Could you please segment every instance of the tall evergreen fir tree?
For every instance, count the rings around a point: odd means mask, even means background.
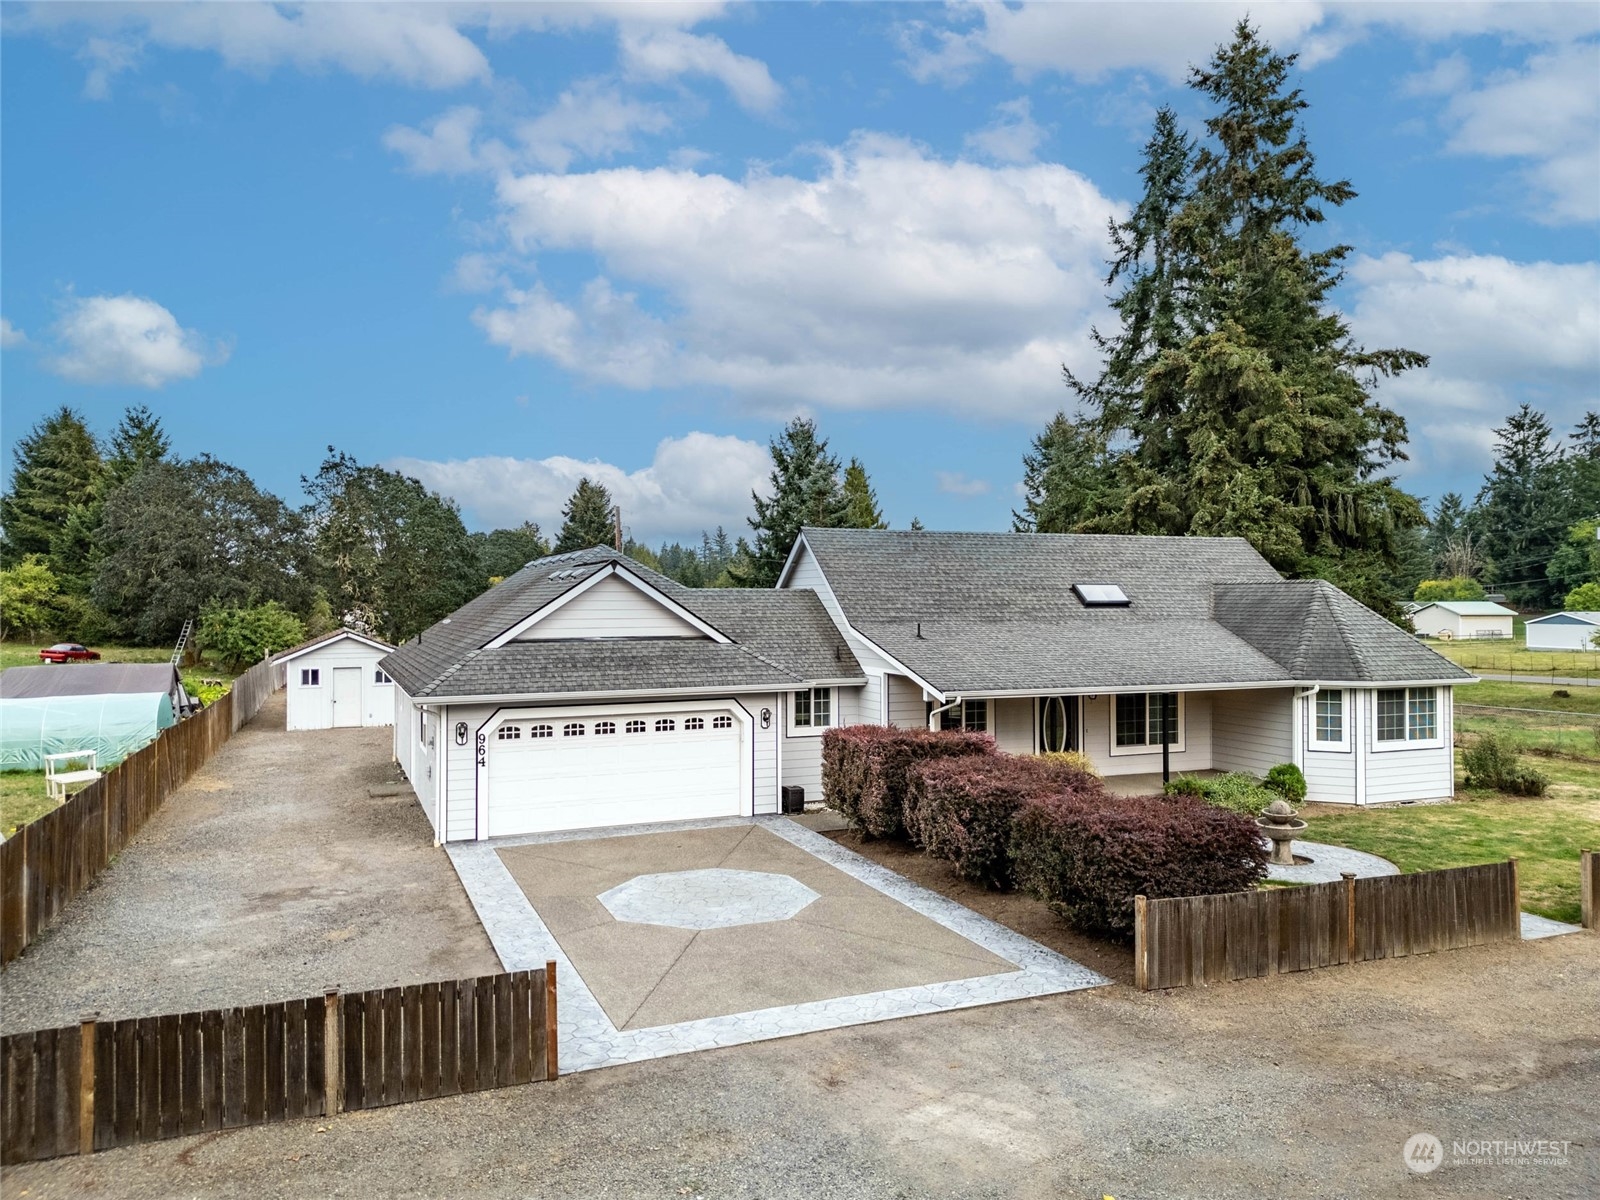
[[[1060,411],[1033,441],[1030,451],[1024,457],[1024,503],[1021,511],[1013,510],[1013,530],[1019,532],[1065,533],[1079,531],[1101,512],[1109,485],[1109,456],[1103,432],[1104,423],[1090,419],[1071,419]]]
[[[1478,518],[1482,531],[1483,551],[1493,564],[1496,584],[1514,601],[1530,605],[1557,606],[1562,600],[1558,587],[1547,577],[1547,567],[1566,536],[1568,528],[1578,516],[1561,448],[1546,417],[1525,402],[1496,430],[1495,462],[1478,495]]]
[[[58,537],[73,509],[95,502],[104,468],[98,444],[79,413],[65,406],[38,422],[14,447],[14,466],[10,491],[0,497],[0,526],[4,526],[0,544],[0,565],[13,566],[29,554],[50,555],[52,539]]]
[[[774,587],[802,526],[837,528],[847,526],[849,505],[842,486],[840,461],[829,453],[827,440],[819,437],[813,420],[797,417],[770,443],[772,495],[766,499],[753,493],[755,515],[748,520],[756,538],[749,563],[730,567],[734,581],[744,587]]]
[[[564,519],[553,552],[564,553],[600,546],[614,546],[615,532],[612,496],[604,486],[583,476],[562,511]]]
[[[845,526],[852,528],[880,530],[888,527],[882,516],[875,491],[872,486],[868,474],[859,459],[853,457],[844,471],[842,489],[846,502]]]
[[[137,405],[127,409],[111,439],[110,450],[106,459],[107,474],[113,484],[121,483],[138,470],[152,463],[166,460],[170,447],[170,440],[163,428],[160,420],[146,405]]]

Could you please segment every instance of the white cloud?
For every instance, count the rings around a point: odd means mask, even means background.
[[[995,119],[982,129],[967,135],[963,142],[967,149],[985,158],[1004,163],[1025,163],[1034,161],[1037,150],[1047,136],[1047,130],[1032,119],[1030,98],[1021,97],[995,106]]]
[[[633,149],[636,133],[659,133],[671,127],[671,118],[658,106],[626,97],[616,88],[595,80],[582,80],[562,93],[553,108],[517,126],[517,137],[531,163],[564,171],[575,158],[593,159],[604,158]]]
[[[24,331],[13,325],[9,319],[0,316],[0,349],[15,349],[27,344],[28,339]]]
[[[451,108],[431,119],[422,130],[400,125],[392,126],[382,136],[384,146],[405,158],[408,169],[418,174],[465,174],[492,167],[495,159],[503,157],[504,147],[495,142],[499,148],[480,146],[476,137],[483,115],[476,106],[463,105]]]
[[[225,362],[231,349],[226,343],[210,341],[199,333],[181,327],[172,313],[155,301],[134,295],[102,296],[73,299],[54,328],[60,351],[46,362],[50,369],[70,381],[93,384],[118,384],[157,388],[175,380],[193,378],[206,366]]]
[[[777,413],[804,407],[868,408],[929,405],[970,414],[1035,417],[1061,403],[1059,364],[1088,365],[1085,329],[1104,313],[1101,280],[1106,222],[1121,210],[1084,178],[1059,165],[994,168],[936,159],[907,142],[862,134],[842,148],[825,150],[815,179],[753,171],[740,180],[687,171],[620,169],[570,175],[532,174],[501,179],[498,194],[510,247],[533,261],[544,252],[592,253],[600,272],[573,295],[557,295],[544,286],[505,292],[502,303],[474,314],[492,342],[518,354],[545,357],[587,377],[633,388],[697,387],[723,391]]]
[[[1456,153],[1532,160],[1525,174],[1538,199],[1539,216],[1553,223],[1600,220],[1600,44],[1589,40],[1532,56],[1521,70],[1499,72],[1477,89],[1457,91],[1447,104],[1444,121],[1453,130],[1447,148]]]
[[[623,69],[630,78],[658,82],[670,81],[686,75],[705,75],[720,81],[741,106],[754,112],[768,112],[782,100],[782,88],[773,80],[765,62],[735,53],[721,38],[672,29],[644,30],[624,27],[619,36]]]
[[[133,67],[139,59],[140,48],[137,42],[95,36],[88,38],[77,54],[78,59],[89,66],[83,87],[83,94],[87,99],[102,100],[110,98],[112,80],[120,73]]]
[[[552,533],[561,525],[561,510],[582,476],[605,485],[622,509],[625,527],[640,541],[689,537],[719,525],[740,531],[751,508],[751,491],[767,494],[770,460],[765,446],[735,437],[693,431],[681,438],[665,438],[656,448],[651,465],[633,471],[598,460],[585,461],[563,456],[534,459],[490,456],[444,462],[400,457],[386,465],[420,479],[428,487],[453,497],[485,525],[504,526],[531,519]]]
[[[1402,346],[1431,355],[1429,368],[1406,373],[1381,385],[1381,397],[1409,419],[1414,461],[1418,467],[1450,466],[1452,456],[1470,455],[1474,466],[1485,461],[1493,427],[1524,398],[1543,410],[1558,429],[1569,429],[1594,402],[1594,380],[1600,376],[1600,264],[1517,263],[1497,256],[1453,255],[1425,261],[1397,253],[1354,261],[1349,278],[1357,290],[1349,321],[1357,338],[1370,346]]]
[[[963,473],[941,471],[936,473],[937,489],[943,493],[970,498],[986,494],[991,490],[991,486],[987,481],[971,478]]]

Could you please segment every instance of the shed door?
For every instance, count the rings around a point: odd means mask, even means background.
[[[747,770],[742,723],[727,709],[688,707],[668,712],[613,711],[508,717],[487,732],[488,836],[740,815],[747,809],[741,784]]]
[[[354,667],[339,667],[332,670],[332,694],[333,712],[332,723],[334,727],[360,726],[363,722],[361,695],[362,669]]]

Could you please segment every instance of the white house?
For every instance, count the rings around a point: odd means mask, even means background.
[[[1584,611],[1565,611],[1529,619],[1526,623],[1526,644],[1528,649],[1561,650],[1600,650],[1594,643],[1593,636],[1600,631],[1600,612]]]
[[[1242,539],[804,530],[774,591],[686,588],[605,547],[537,560],[399,648],[381,663],[394,678],[394,752],[441,841],[777,811],[784,785],[821,799],[821,734],[830,727],[858,722],[987,730],[1007,752],[1082,749],[1103,775],[1148,777],[1162,769],[1164,733],[1171,770],[1265,770],[1282,761],[1301,765],[1314,800],[1358,804],[1450,797],[1454,789],[1451,688],[1474,677],[1323,581],[1285,581]]]
[[[393,682],[380,663],[395,647],[347,629],[339,629],[280,654],[273,660],[284,673],[287,712],[286,727],[289,731],[368,726],[392,725],[395,711]]]
[[[1492,601],[1436,601],[1419,605],[1409,613],[1409,619],[1417,632],[1426,636],[1444,639],[1510,639],[1513,635],[1515,611]]]

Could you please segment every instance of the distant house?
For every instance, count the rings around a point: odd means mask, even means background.
[[[1516,612],[1490,600],[1473,601],[1438,601],[1420,605],[1409,613],[1409,619],[1417,632],[1426,636],[1448,639],[1511,639]]]
[[[1528,620],[1526,624],[1526,644],[1529,649],[1560,650],[1598,650],[1592,640],[1594,634],[1600,631],[1600,612],[1588,611],[1566,611]]]
[[[393,724],[395,708],[391,678],[378,664],[395,647],[349,629],[339,629],[277,655],[273,661],[282,672],[286,693],[286,728],[291,731],[370,726],[387,726]]]
[[[0,767],[7,769],[41,769],[46,754],[93,750],[100,768],[109,768],[153,739],[194,707],[176,668],[168,664],[89,663],[51,666],[19,666],[0,672]]]

